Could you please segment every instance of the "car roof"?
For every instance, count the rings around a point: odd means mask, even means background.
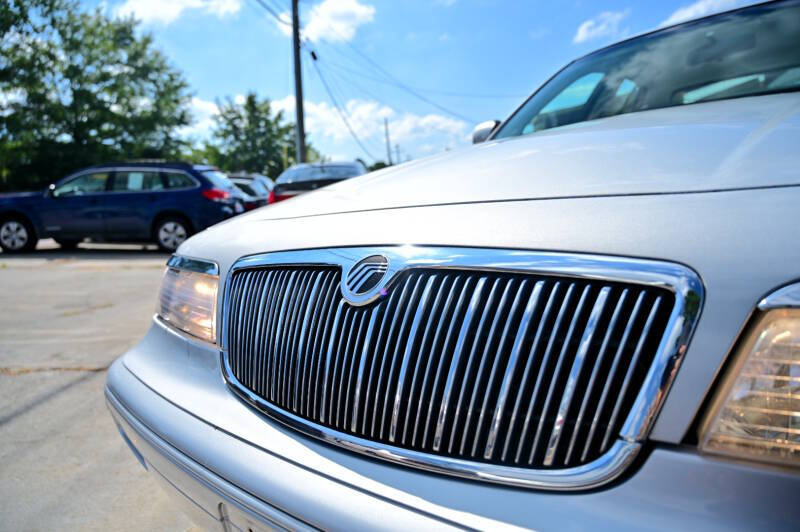
[[[158,160],[152,160],[113,161],[96,164],[83,169],[98,168],[107,168],[122,167],[131,168],[146,167],[150,168],[155,167],[187,170],[194,169],[198,170],[215,169],[215,167],[209,166],[193,165],[186,162]]]

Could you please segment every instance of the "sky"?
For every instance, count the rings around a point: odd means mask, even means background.
[[[569,61],[618,40],[662,26],[752,3],[744,0],[505,0],[300,0],[305,121],[308,137],[313,146],[332,161],[359,158],[368,163],[388,158],[383,120],[387,120],[393,161],[405,161],[468,145],[474,125],[486,119],[504,119],[532,92]],[[155,44],[185,76],[191,88],[193,124],[180,132],[185,138],[198,142],[210,137],[218,102],[230,99],[240,102],[248,91],[268,100],[290,120],[294,120],[294,91],[289,0],[83,0],[88,9],[99,7],[114,16],[133,16],[141,21],[141,31],[152,34]]]

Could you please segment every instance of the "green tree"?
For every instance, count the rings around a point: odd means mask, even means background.
[[[213,141],[207,144],[199,153],[195,151],[195,156],[229,171],[244,171],[264,174],[274,178],[296,161],[295,125],[285,120],[282,110],[274,113],[269,99],[260,100],[255,93],[249,92],[240,104],[229,98],[223,102],[218,102],[219,112],[215,117],[215,126],[213,132]],[[321,159],[320,155],[312,146],[308,145],[308,159],[312,161]]]
[[[37,188],[83,166],[115,159],[146,158],[175,158],[187,147],[177,134],[177,128],[190,123],[188,86],[183,77],[153,45],[150,34],[136,35],[137,23],[133,18],[113,19],[100,10],[88,13],[81,12],[74,0],[0,0],[0,162],[0,189]]]

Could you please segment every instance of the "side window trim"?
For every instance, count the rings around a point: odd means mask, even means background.
[[[111,180],[109,176],[108,184],[106,189],[107,193],[116,194],[145,193],[150,194],[167,192],[172,191],[177,191],[192,190],[200,187],[201,185],[199,181],[186,171],[181,169],[171,169],[167,170],[163,168],[155,167],[116,167],[108,171],[110,177],[112,173],[115,177],[117,173],[126,172],[151,172],[159,174],[164,188],[153,190],[110,190]],[[184,174],[193,181],[194,185],[190,187],[172,188],[167,188],[167,182],[165,174],[170,172]]]
[[[102,191],[81,194],[81,196],[89,196],[102,195],[108,192],[111,181],[111,177],[114,172],[112,169],[104,168],[94,168],[83,171],[79,171],[78,173],[68,176],[56,184],[55,191],[75,180],[88,175],[99,173],[106,173],[107,175],[104,187]]]

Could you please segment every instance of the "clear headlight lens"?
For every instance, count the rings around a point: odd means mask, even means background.
[[[723,387],[718,394],[702,432],[700,444],[704,451],[800,465],[800,309],[781,309],[768,311],[760,317],[744,343],[735,355],[734,364],[726,376]]]
[[[169,261],[163,277],[159,295],[158,314],[162,319],[178,329],[212,343],[216,342],[216,307],[219,278],[217,264],[176,256],[172,256]]]

